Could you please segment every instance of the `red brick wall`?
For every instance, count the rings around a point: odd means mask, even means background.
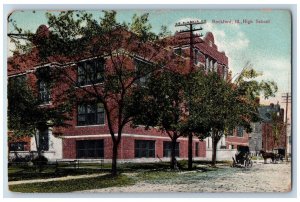
[[[135,140],[155,140],[155,158],[160,157],[158,158],[163,158],[163,141],[170,141],[169,137],[165,139],[159,138],[136,137],[131,137],[125,136],[124,138],[123,136],[119,146],[118,159],[135,159]],[[81,140],[104,140],[104,159],[112,159],[112,144],[111,137],[93,137],[89,138],[63,138],[63,159],[76,159],[76,141]],[[186,138],[182,139],[182,138],[178,140],[179,144],[180,158],[187,158],[188,154],[188,142]],[[205,141],[200,141],[194,138],[193,145],[193,155],[195,158],[195,143],[199,141],[199,150],[198,157],[206,157]]]
[[[238,145],[245,146],[249,146],[249,134],[245,132],[245,129],[243,132],[243,137],[238,137],[237,134],[236,128],[233,133],[233,136],[227,136],[226,139],[226,148],[229,149],[230,147],[228,146],[233,145],[234,145],[234,149],[236,149]]]
[[[100,139],[93,137],[85,137],[91,135],[101,135],[99,134],[109,135],[109,131],[106,124],[101,126],[77,127],[77,123],[76,106],[74,106],[74,111],[72,121],[70,121],[71,127],[67,128],[61,128],[60,131],[65,136],[75,136],[82,135],[86,136],[80,139]],[[199,60],[203,63],[205,63],[205,56],[209,56],[215,60],[220,64],[222,64],[228,67],[228,59],[224,52],[219,52],[216,45],[214,42],[214,37],[212,33],[207,33],[204,39],[205,40],[199,39],[203,43],[198,43],[196,46],[201,52]],[[39,60],[36,48],[34,51],[27,55],[24,62],[21,57],[15,56],[8,61],[15,61],[21,68],[13,68],[13,65],[9,62],[8,67],[8,75],[12,75],[35,69],[42,61]],[[125,159],[134,157],[134,139],[143,138],[141,137],[136,138],[128,137],[123,137],[120,144],[119,155],[120,157]],[[75,140],[81,140],[77,138],[63,138],[63,158],[76,158],[76,147]],[[127,125],[122,132],[125,134],[134,134],[165,137],[165,135],[154,128],[146,131],[141,127],[133,129]],[[112,146],[110,137],[103,137],[105,147],[104,158],[111,158],[111,151]],[[64,81],[61,85],[55,87],[52,91],[53,93],[52,98],[60,97],[60,93],[68,88],[68,83]],[[161,158],[163,155],[163,139],[155,138],[156,142],[156,152]],[[180,140],[180,157],[187,157],[187,140]],[[182,73],[189,72],[189,59],[185,58],[184,68],[178,68],[178,63],[169,66],[175,68]],[[199,157],[206,157],[205,143],[204,141],[199,143]],[[33,87],[37,87],[36,84],[37,79],[33,73],[29,73],[29,81]],[[72,66],[65,69],[67,70],[71,78],[76,78],[76,72],[72,71]],[[160,57],[170,56],[169,51],[165,51],[156,58],[158,62]],[[110,72],[110,61],[107,59],[106,68],[106,72]],[[133,66],[128,59],[127,63],[129,68]],[[230,140],[234,141],[245,141],[238,138]],[[62,62],[71,60],[67,58],[65,59],[61,58]],[[195,144],[193,144],[193,155],[195,155]],[[185,48],[186,55],[189,55],[189,50]],[[209,44],[210,40],[213,43],[211,47]],[[82,58],[89,58],[83,55]],[[151,50],[147,53],[151,55]],[[55,63],[55,56],[53,59]],[[113,105],[112,101],[110,104]],[[99,85],[100,89],[101,85]]]
[[[262,126],[262,149],[265,151],[271,151],[276,148],[286,148],[286,132],[285,127],[281,127],[280,129],[278,141],[275,141],[273,131],[272,125],[269,123],[263,123]]]

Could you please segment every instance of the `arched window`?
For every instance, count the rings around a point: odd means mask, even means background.
[[[226,81],[228,73],[227,70],[227,69],[224,65],[223,67],[223,77]]]
[[[209,68],[212,72],[213,70],[213,60],[210,60],[210,66],[209,64],[210,68]]]
[[[214,71],[217,72],[218,72],[217,63],[216,61],[214,64]]]
[[[209,71],[209,59],[210,58],[206,57],[206,66],[205,66],[207,71]]]

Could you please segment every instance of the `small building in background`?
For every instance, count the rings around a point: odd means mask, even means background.
[[[286,143],[287,139],[286,134],[286,127],[284,121],[284,109],[280,108],[279,104],[273,105],[275,104],[271,104],[268,106],[261,106],[259,109],[260,117],[262,120],[262,150],[269,152],[276,150],[280,150],[280,151],[285,153],[286,149]]]
[[[275,105],[271,103],[270,105],[262,106],[258,108],[260,118],[259,122],[252,123],[253,131],[249,135],[249,147],[252,154],[258,154],[261,149],[268,152],[279,152],[284,154],[286,150],[286,127],[284,121],[284,109],[280,108],[280,105],[278,104]]]

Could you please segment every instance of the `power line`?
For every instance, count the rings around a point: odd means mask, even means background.
[[[288,130],[287,127],[288,129],[288,117],[287,119],[288,113],[288,107],[290,102],[291,104],[291,94],[289,93],[285,93],[282,95],[283,101],[284,102],[281,102],[286,104],[285,119],[285,127],[286,131],[285,144],[286,149],[285,156],[286,161],[288,161],[288,157],[287,155],[288,149],[287,151],[288,147],[288,142],[287,138],[288,138],[287,134]]]
[[[206,21],[200,20],[202,21],[197,20],[195,21],[179,22],[175,24],[175,27],[187,27],[187,29],[185,30],[180,30],[179,33],[189,33],[189,37],[184,37],[180,39],[189,39],[190,53],[190,71],[194,70],[193,69],[193,61],[194,56],[193,55],[194,45],[199,42],[194,41],[195,38],[198,38],[203,36],[202,34],[198,35],[193,33],[196,31],[198,31],[202,30],[202,27],[196,28],[195,27],[196,25],[200,25],[206,23]]]
[[[184,27],[188,28],[185,30],[181,30],[178,32],[183,33],[189,33],[189,37],[183,37],[179,39],[189,39],[190,53],[190,72],[194,71],[193,70],[193,64],[194,60],[193,58],[194,44],[199,42],[194,41],[194,38],[197,38],[202,37],[202,33],[199,37],[199,35],[195,35],[194,32],[197,31],[202,30],[202,27],[196,28],[194,27],[197,25],[203,24],[207,22],[205,21],[198,21],[199,20],[195,21],[179,22],[175,24],[175,27]],[[192,162],[191,160],[193,156],[192,151],[192,134],[191,132],[188,136],[188,148],[189,146],[188,153],[188,160],[189,158],[188,164],[188,168],[191,169],[192,167]]]

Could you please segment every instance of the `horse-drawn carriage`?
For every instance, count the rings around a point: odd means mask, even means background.
[[[251,159],[251,156],[250,151],[248,146],[240,146],[238,149],[236,155],[235,153],[235,157],[232,157],[233,160],[232,167],[243,167],[248,168],[252,167],[253,163]]]
[[[281,160],[282,162],[285,154],[285,150],[283,149],[277,148],[273,150],[275,151],[273,152],[266,152],[263,150],[260,151],[260,153],[262,156],[264,160],[264,163],[267,163],[267,160],[268,158],[272,160],[271,161],[272,163],[276,163],[280,161]]]

